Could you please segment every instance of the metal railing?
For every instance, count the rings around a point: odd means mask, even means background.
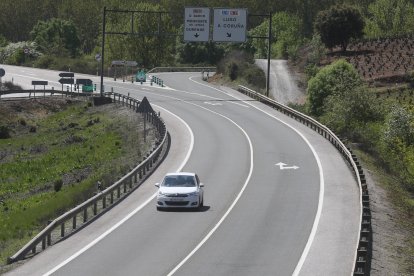
[[[147,74],[153,73],[170,72],[198,72],[209,71],[211,72],[216,71],[216,67],[210,67],[207,66],[203,67],[156,67],[148,71]]]
[[[238,91],[252,98],[269,106],[290,117],[311,128],[328,140],[335,146],[351,167],[355,175],[359,188],[361,197],[360,198],[361,210],[359,234],[358,239],[358,243],[356,247],[355,257],[353,275],[369,275],[370,273],[371,258],[372,254],[372,239],[371,216],[371,212],[369,202],[369,195],[365,176],[362,167],[356,157],[352,152],[331,130],[314,119],[293,109],[252,90],[239,84]]]
[[[35,254],[39,251],[44,250],[48,247],[77,231],[101,215],[112,207],[141,185],[150,174],[162,161],[168,151],[170,143],[170,138],[164,122],[159,115],[154,112],[142,113],[145,120],[153,125],[156,131],[156,140],[151,150],[137,166],[119,180],[113,184],[86,201],[52,221],[39,233],[14,255],[8,258],[8,263],[12,263],[18,261]],[[105,92],[105,96],[110,97],[115,102],[128,107],[137,112],[141,101],[122,94],[111,92]]]

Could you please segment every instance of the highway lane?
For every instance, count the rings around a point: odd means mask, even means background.
[[[318,207],[320,191],[320,170],[315,159],[315,155],[303,138],[290,128],[250,106],[248,102],[238,101],[223,92],[189,81],[189,74],[162,74],[166,84],[178,90],[171,90],[121,83],[111,83],[117,92],[123,91],[139,98],[147,96],[153,104],[167,109],[183,118],[195,133],[194,149],[184,169],[197,171],[206,185],[206,208],[201,212],[156,212],[153,201],[104,239],[58,270],[55,275],[115,275],[165,275],[177,268],[176,275],[211,274],[221,275],[225,274],[250,275],[254,273],[261,275],[290,275],[296,267],[310,235]],[[282,170],[276,166],[278,162],[299,166],[298,170]],[[176,267],[197,245],[201,246],[182,266]],[[192,74],[192,79],[197,80],[198,74]],[[227,214],[226,220],[220,220]],[[233,205],[231,212],[227,213]]]
[[[212,252],[231,252],[248,253],[248,258],[238,258],[238,254],[227,254],[234,260],[239,260],[239,265],[235,264],[235,268],[242,266],[245,275],[249,275],[259,267],[263,268],[263,275],[271,273],[282,263],[285,268],[284,273],[291,274],[295,268],[308,238],[314,220],[319,192],[319,172],[316,165],[306,165],[310,160],[302,157],[309,154],[311,160],[314,156],[301,138],[288,139],[267,125],[275,123],[268,118],[246,118],[245,113],[248,108],[227,102],[215,105],[206,102],[206,97],[198,94],[209,88],[197,86],[199,90],[190,93],[171,91],[164,92],[158,100],[156,95],[147,95],[150,101],[158,105],[173,104],[167,108],[185,119],[195,133],[195,142],[193,154],[184,170],[188,167],[198,172],[206,185],[206,205],[211,207],[205,218],[199,215],[193,217],[179,213],[178,217],[168,212],[166,216],[159,218],[151,205],[147,214],[146,209],[140,214],[137,225],[121,229],[134,229],[136,244],[131,250],[139,247],[145,254],[132,262],[123,263],[124,273],[129,274],[135,272],[141,275],[164,275],[169,272],[165,268],[171,267],[186,255],[180,252],[189,252],[195,246],[194,242],[203,240],[202,233],[209,231],[208,226],[218,221],[244,182],[239,176],[249,171],[248,164],[236,166],[249,160],[248,156],[241,154],[247,146],[232,137],[237,130],[225,124],[222,116],[206,111],[205,107],[225,116],[232,114],[232,120],[242,120],[243,126],[252,138],[255,153],[257,148],[261,148],[254,156],[253,163],[257,165],[245,191],[238,204],[239,216],[233,219],[237,223],[225,233],[239,233],[235,237],[261,236],[260,240],[245,238],[249,243],[242,243],[242,248],[232,248],[237,244],[227,238],[216,240],[218,244],[207,242],[205,248],[212,243]],[[125,238],[126,234],[114,234],[113,240],[108,238],[57,272],[63,275],[73,273],[99,274],[107,272],[107,267],[100,270],[95,267],[84,270],[88,263],[96,263],[98,259],[102,259],[103,252],[108,252],[108,261],[113,259],[112,253],[105,250],[119,244],[119,235]],[[302,169],[294,173],[283,174],[275,165],[278,161],[291,162],[295,161]],[[309,205],[307,200],[297,200],[300,193],[304,188],[301,184],[306,178],[314,178],[309,185],[311,192],[302,193],[303,197],[314,198],[313,205]],[[199,269],[202,263],[206,274],[215,273],[222,275],[226,272],[212,266],[203,259],[193,265]],[[278,250],[279,254],[270,254],[276,249],[278,244],[285,248],[295,248],[290,255]],[[140,234],[138,225],[149,221],[149,229]],[[147,247],[148,233],[153,233],[161,240],[155,239]],[[293,216],[294,224],[279,222],[288,220],[291,213],[299,215]],[[173,241],[163,236],[162,231],[168,232],[168,236],[175,237]],[[214,254],[221,261],[225,260],[221,254]],[[279,255],[279,263],[275,264],[274,257]],[[254,251],[249,250],[252,243],[256,244]],[[126,258],[122,257],[113,262],[119,263]],[[302,145],[289,148],[290,143]],[[260,128],[258,122],[267,119]],[[266,235],[261,235],[259,229],[264,229]],[[201,148],[197,144],[197,139],[205,139],[200,142]],[[195,227],[187,224],[196,220]],[[179,76],[175,76],[176,82],[181,83]],[[125,249],[130,242],[119,247]],[[162,229],[158,235],[154,229]],[[269,139],[277,142],[269,144]],[[243,220],[247,225],[241,227]],[[244,208],[241,202],[247,202]],[[224,251],[224,245],[230,247]],[[258,117],[264,115],[256,112]],[[241,271],[233,271],[240,275]],[[254,228],[246,227],[253,224]],[[194,264],[190,258],[189,264]],[[267,261],[262,258],[268,256]]]

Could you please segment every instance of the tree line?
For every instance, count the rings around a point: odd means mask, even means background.
[[[295,57],[300,47],[312,40],[314,33],[319,33],[322,41],[328,48],[338,44],[346,49],[347,41],[353,37],[375,37],[403,35],[414,31],[414,6],[411,0],[258,0],[209,0],[201,1],[175,0],[150,0],[146,1],[126,0],[4,0],[0,2],[0,62],[22,64],[28,58],[34,60],[43,54],[49,56],[39,63],[48,65],[50,56],[66,56],[71,58],[88,55],[92,57],[100,51],[103,8],[137,10],[150,12],[163,11],[162,16],[146,13],[135,14],[133,28],[141,33],[152,33],[160,31],[164,36],[145,35],[139,36],[108,36],[106,41],[108,48],[107,59],[122,59],[135,60],[147,67],[177,63],[189,64],[202,63],[216,64],[229,50],[237,49],[249,52],[257,57],[265,57],[267,53],[267,44],[265,40],[249,40],[245,43],[234,45],[228,45],[213,43],[184,43],[179,35],[182,31],[184,7],[189,6],[247,8],[249,14],[262,16],[250,16],[248,22],[249,35],[266,35],[269,22],[266,15],[273,13],[272,28],[272,58]],[[127,14],[108,14],[107,29],[113,31],[128,31],[131,19]],[[337,14],[328,11],[337,5],[350,7],[347,20],[338,21],[338,15],[344,16],[344,9],[337,9]],[[29,50],[30,56],[16,51],[22,44]],[[11,43],[21,43],[5,49]],[[343,31],[345,25],[347,32]]]

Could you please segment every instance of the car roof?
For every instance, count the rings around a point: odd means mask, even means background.
[[[187,172],[176,172],[174,173],[167,173],[166,176],[180,176],[178,175],[187,176],[195,176],[195,173]]]

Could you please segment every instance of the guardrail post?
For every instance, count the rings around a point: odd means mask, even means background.
[[[61,224],[61,237],[64,237],[65,233],[65,224],[63,221]]]
[[[45,236],[42,240],[42,250],[45,250],[46,246],[46,238]]]
[[[50,246],[51,244],[51,232],[48,232],[47,237],[47,245]]]
[[[119,200],[120,196],[121,191],[119,190],[121,190],[120,187],[121,186],[118,186],[117,191],[117,197]]]
[[[102,201],[103,207],[104,210],[106,207],[106,195],[103,195]]]
[[[93,208],[93,213],[95,217],[97,214],[97,203],[95,200]]]
[[[87,205],[83,210],[83,221],[84,223],[87,222],[88,218],[87,209]]]
[[[114,200],[114,195],[112,190],[111,192],[110,203],[113,204]]]
[[[77,216],[76,213],[73,217],[73,221],[72,226],[73,229],[76,229]]]

